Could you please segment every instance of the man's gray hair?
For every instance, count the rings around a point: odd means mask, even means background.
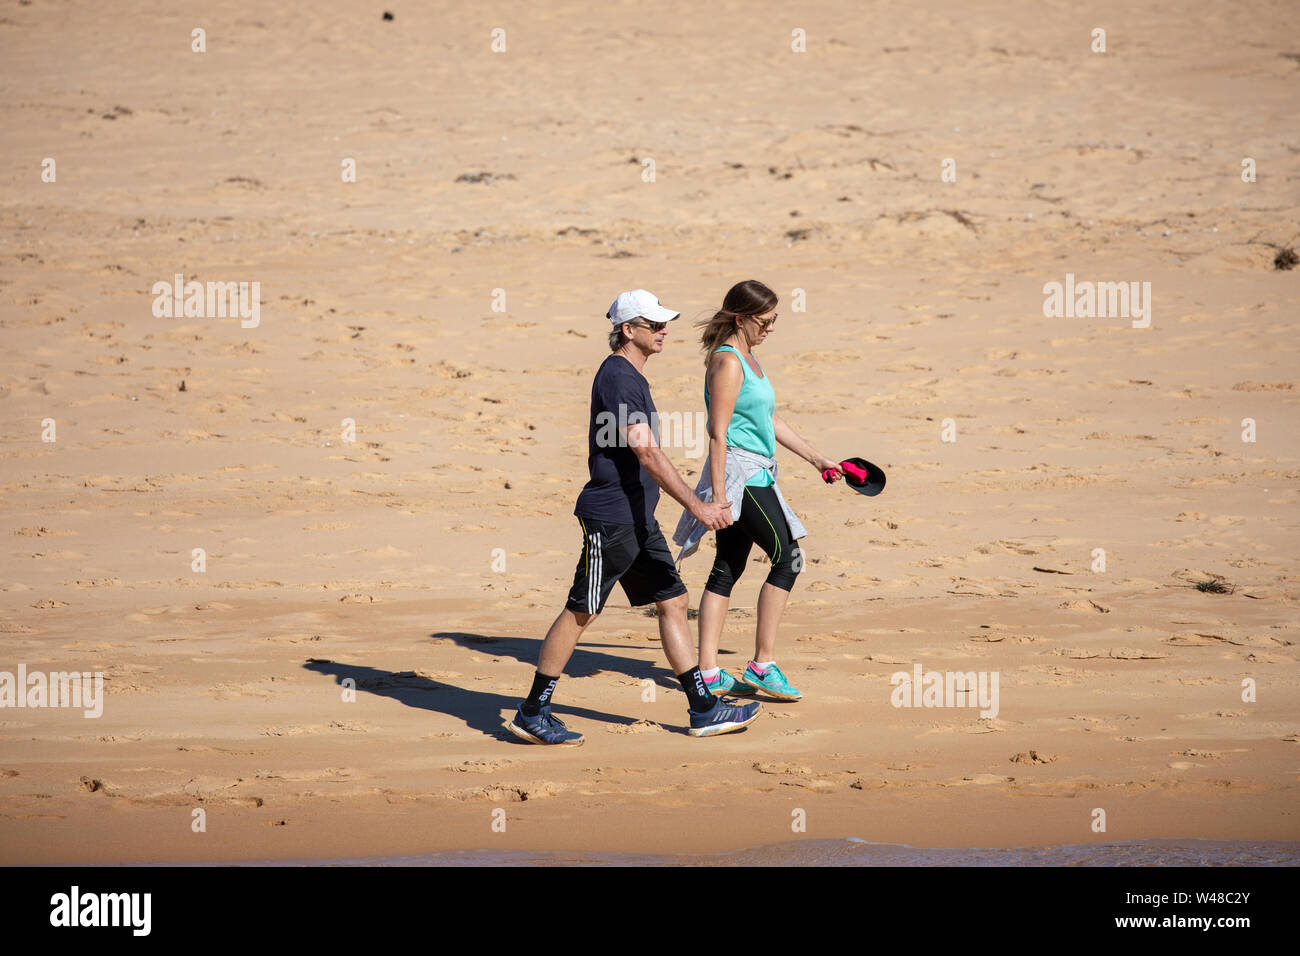
[[[630,340],[623,333],[623,322],[611,329],[609,337],[610,352],[615,352]],[[645,324],[645,319],[639,316],[636,320],[626,323],[636,326],[641,326]]]

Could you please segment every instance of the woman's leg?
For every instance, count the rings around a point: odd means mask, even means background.
[[[780,623],[790,592],[765,581],[760,593],[757,606],[757,621],[754,662],[774,661],[776,657],[776,638]]]
[[[713,567],[700,600],[698,621],[699,639],[699,665],[702,671],[717,668],[717,653],[733,586],[743,573],[753,542],[739,522],[715,533],[717,552]]]
[[[770,487],[745,488],[745,510],[750,512],[749,521],[742,512],[742,521],[772,562],[772,567],[760,592],[758,603],[754,661],[761,663],[774,661],[776,656],[776,638],[783,613],[796,577],[803,567],[803,555],[796,542],[791,539],[787,522],[774,490]]]
[[[705,589],[700,599],[698,617],[699,643],[699,665],[702,671],[718,668],[717,655],[730,598]]]

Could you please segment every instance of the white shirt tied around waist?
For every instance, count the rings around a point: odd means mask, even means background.
[[[786,502],[777,484],[778,470],[776,459],[743,449],[728,446],[725,467],[725,490],[727,499],[731,504],[731,517],[733,522],[738,521],[742,510],[745,485],[760,470],[767,469],[773,479],[773,489],[788,524],[792,540],[797,540],[808,535],[805,528]],[[678,565],[695,552],[708,529],[684,509],[673,536],[673,542],[683,548],[677,558]],[[696,496],[704,502],[712,502],[712,483],[710,461],[706,459],[700,479],[695,489]]]

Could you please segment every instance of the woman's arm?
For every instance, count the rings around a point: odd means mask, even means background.
[[[787,423],[774,413],[773,423],[776,440],[782,445],[813,465],[821,473],[833,468],[836,473],[832,480],[838,480],[843,475],[837,463],[825,457],[794,431]]]
[[[718,352],[711,358],[706,376],[706,382],[710,397],[708,428],[709,434],[710,474],[715,502],[726,500],[725,474],[726,458],[726,435],[744,379],[739,358],[730,352]]]

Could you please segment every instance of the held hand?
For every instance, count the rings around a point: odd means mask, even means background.
[[[709,530],[716,531],[726,527],[732,523],[730,513],[730,504],[726,502],[718,503],[711,503],[700,502],[698,509],[693,513],[697,520]]]

